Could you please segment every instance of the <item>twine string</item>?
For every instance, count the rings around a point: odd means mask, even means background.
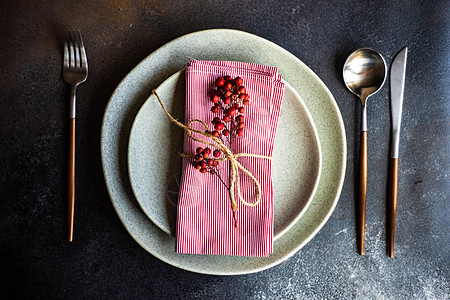
[[[209,145],[217,149],[221,150],[225,157],[216,159],[218,161],[223,161],[228,160],[231,168],[231,174],[229,192],[233,211],[237,211],[237,205],[235,199],[235,195],[234,190],[236,185],[237,196],[244,205],[251,207],[258,205],[261,199],[261,186],[259,182],[250,171],[249,171],[238,162],[236,158],[243,157],[254,157],[272,160],[271,157],[256,154],[244,153],[233,154],[231,150],[226,146],[220,138],[212,135],[209,127],[204,121],[196,119],[190,121],[187,126],[177,120],[168,112],[156,90],[151,91],[157,98],[162,108],[171,121],[178,126],[186,131],[189,137],[193,140],[203,144]],[[241,170],[253,180],[256,190],[257,200],[252,203],[245,201],[242,196],[239,181],[240,183],[239,169]],[[193,136],[193,132],[212,139],[216,144],[212,143]],[[205,127],[206,131],[202,131],[191,127],[196,122],[200,123]],[[193,155],[186,154],[182,154],[183,157],[193,157]]]

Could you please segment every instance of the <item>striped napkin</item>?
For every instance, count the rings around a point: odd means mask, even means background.
[[[223,255],[246,256],[268,256],[273,250],[273,193],[271,169],[271,160],[266,158],[240,157],[236,159],[257,179],[261,186],[261,200],[256,206],[250,207],[243,204],[236,195],[237,210],[235,216],[238,226],[236,227],[231,206],[229,191],[217,176],[208,173],[202,174],[192,166],[193,158],[184,157],[182,163],[182,173],[177,211],[176,246],[176,253]],[[245,153],[261,155],[271,157],[284,89],[277,68],[249,63],[226,61],[201,61],[193,60],[188,63],[186,70],[186,93],[185,124],[194,119],[200,119],[212,128],[212,119],[218,115],[211,112],[211,102],[207,92],[214,87],[215,80],[220,76],[241,77],[250,99],[250,104],[245,107],[245,127],[243,136],[236,137],[231,146],[226,144],[234,154]],[[254,181],[240,170],[240,187],[242,196],[246,202],[252,203],[256,201],[257,195]],[[195,154],[196,148],[208,146],[191,139],[185,132],[184,143],[184,153]],[[228,185],[230,173],[228,160],[219,163],[221,177]],[[191,127],[204,131],[205,127],[195,122]],[[202,140],[213,141],[209,138],[201,136]]]

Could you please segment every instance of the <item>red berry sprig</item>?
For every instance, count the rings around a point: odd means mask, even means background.
[[[209,96],[212,103],[211,112],[219,115],[213,118],[212,122],[214,127],[211,132],[208,130],[206,131],[215,137],[219,137],[223,143],[225,137],[228,141],[230,147],[235,136],[243,136],[245,127],[244,120],[245,106],[249,105],[250,96],[246,93],[246,89],[243,85],[243,79],[239,77],[233,78],[229,75],[222,77],[218,77],[215,82],[215,87],[209,91]],[[209,173],[217,176],[224,186],[230,191],[230,187],[221,178],[218,166],[220,160],[218,158],[222,155],[222,151],[217,149],[212,153],[214,158],[210,158],[211,153],[211,149],[207,147],[206,148],[198,147],[192,163],[193,167],[201,173]],[[233,217],[238,228],[234,207],[233,210]]]
[[[222,77],[218,77],[215,82],[215,88],[211,89],[209,93],[210,99],[213,104],[210,111],[216,114],[222,112],[222,117],[215,117],[212,122],[214,126],[214,130],[210,133],[216,137],[226,137],[230,144],[235,137],[243,135],[245,126],[243,113],[245,112],[245,106],[249,105],[250,96],[246,93],[246,89],[243,85],[243,79],[240,77],[233,78],[229,75]]]
[[[211,112],[219,115],[213,118],[212,123],[214,127],[210,133],[215,137],[219,137],[222,140],[227,139],[230,145],[236,136],[243,136],[245,126],[244,121],[245,106],[249,105],[250,96],[246,93],[246,89],[243,85],[243,79],[240,77],[233,78],[229,75],[222,77],[218,77],[215,82],[215,87],[209,91],[209,96],[212,103]],[[226,187],[229,188],[222,179],[217,168],[222,151],[217,149],[212,153],[214,158],[210,157],[211,153],[211,149],[207,147],[206,148],[198,147],[194,156],[193,167],[197,169],[201,173],[210,173],[217,176]]]
[[[194,156],[194,160],[192,164],[195,169],[199,170],[200,173],[209,173],[219,175],[219,172],[217,168],[219,161],[215,160],[221,156],[221,151],[217,149],[212,152],[214,158],[210,157],[211,153],[211,149],[207,147],[205,148],[199,147],[196,149],[196,153]]]

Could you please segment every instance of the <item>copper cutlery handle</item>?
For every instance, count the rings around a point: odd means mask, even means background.
[[[68,176],[68,216],[69,242],[72,242],[73,238],[74,209],[75,199],[75,118],[70,118],[70,136],[69,141]]]
[[[394,242],[395,228],[396,210],[397,202],[398,180],[398,158],[391,158],[390,177],[390,191],[389,214],[389,254],[392,258],[394,254]]]
[[[363,256],[364,250],[365,223],[366,215],[366,202],[367,180],[367,131],[361,131],[360,150],[360,166],[359,197],[358,209],[359,229],[359,253]]]

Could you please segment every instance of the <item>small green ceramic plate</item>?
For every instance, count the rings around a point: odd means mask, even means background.
[[[257,36],[245,32],[225,29],[216,29],[192,33],[176,39],[160,48],[151,54],[133,69],[118,86],[111,97],[104,114],[101,137],[101,154],[106,185],[114,207],[120,219],[131,236],[152,255],[176,267],[200,273],[223,275],[243,274],[257,272],[279,264],[293,255],[307,243],[324,225],[333,211],[339,198],[345,174],[346,156],[345,132],[341,115],[332,94],[318,77],[308,67],[292,54],[273,43]],[[135,199],[129,179],[127,158],[129,137],[133,122],[139,110],[155,88],[171,75],[185,67],[189,57],[201,60],[229,60],[249,62],[278,67],[279,71],[298,93],[311,114],[318,131],[322,155],[322,166],[318,188],[311,203],[302,216],[289,230],[274,242],[274,253],[266,258],[256,258],[221,256],[183,255],[174,253],[175,239],[158,228],[145,214]]]
[[[144,104],[135,118],[130,135],[128,154],[128,164],[131,185],[137,200],[145,214],[162,230],[175,237],[176,215],[176,206],[178,199],[179,181],[181,170],[181,159],[179,155],[183,150],[183,130],[172,124],[161,108],[156,96],[152,95]],[[273,155],[272,172],[274,195],[274,240],[278,238],[295,224],[309,205],[316,191],[319,182],[321,167],[321,155],[318,134],[311,116],[297,92],[285,81],[285,89],[276,136]],[[179,120],[184,120],[185,94],[185,74],[183,70],[171,76],[157,88],[158,92],[170,114]]]

